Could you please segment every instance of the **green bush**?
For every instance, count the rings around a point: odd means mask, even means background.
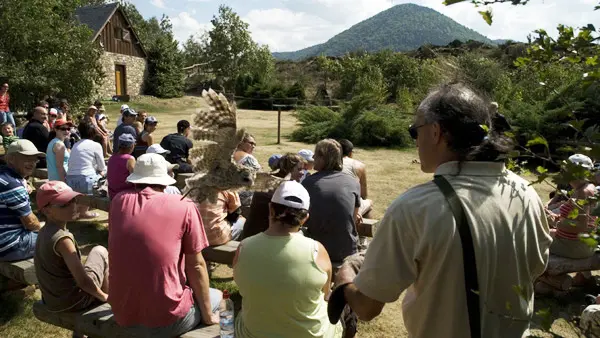
[[[373,110],[363,112],[353,123],[351,139],[357,144],[363,146],[407,147],[415,145],[409,135],[408,130],[412,120],[403,116],[396,106],[386,105],[388,106],[380,106]]]
[[[309,106],[297,111],[295,114],[299,122],[300,127],[293,132],[291,136],[292,140],[309,143],[315,143],[325,138],[330,137],[336,138],[340,135],[336,132],[343,122],[341,114],[334,111],[328,108],[320,106]]]

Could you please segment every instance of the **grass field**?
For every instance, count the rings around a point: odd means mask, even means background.
[[[422,173],[418,164],[412,162],[418,158],[415,149],[403,150],[377,149],[356,149],[354,157],[366,163],[368,169],[369,195],[375,201],[373,217],[380,218],[384,213],[386,208],[394,199],[408,188],[431,179],[431,175]],[[32,316],[31,307],[34,301],[40,298],[39,290],[27,289],[0,294],[0,337],[70,337],[70,332],[40,322]],[[238,124],[253,133],[258,143],[255,154],[263,166],[267,167],[267,160],[270,155],[276,153],[296,152],[303,148],[314,149],[314,145],[290,142],[287,137],[295,127],[296,121],[290,112],[282,112],[282,143],[277,145],[277,112],[239,110],[238,115]],[[143,108],[160,120],[157,134],[159,140],[166,134],[174,132],[177,121],[189,118],[198,105],[198,98],[188,97],[182,99],[172,100],[160,100],[145,98],[139,103],[133,102],[129,105],[135,109]],[[401,300],[386,306],[382,314],[372,322],[360,324],[359,337],[371,338],[390,337],[407,337],[401,314]],[[552,330],[555,337],[579,337],[580,335],[571,322],[572,316],[580,313],[580,302],[563,307],[553,300],[540,300],[536,302],[536,309],[550,308],[554,319]],[[106,217],[104,213],[102,219],[95,223],[87,223],[79,222],[71,224],[69,228],[75,235],[80,245],[88,249],[94,244],[107,245]],[[229,268],[222,266],[213,275],[213,286],[221,288],[235,289]],[[107,111],[111,119],[110,128],[114,128],[119,104],[107,104]],[[549,191],[547,187],[536,186],[542,198],[547,198]],[[554,336],[540,331],[535,331],[536,336]],[[535,323],[539,323],[541,319],[537,318]]]

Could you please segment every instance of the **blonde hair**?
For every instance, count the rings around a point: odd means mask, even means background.
[[[292,153],[288,153],[281,157],[278,163],[279,171],[279,173],[286,175],[292,172],[292,171],[298,164],[299,163],[306,163],[306,162],[302,157],[297,154]]]
[[[315,149],[315,157],[319,157],[323,159],[323,166],[322,171],[341,171],[343,166],[342,157],[342,148],[339,142],[333,139],[325,139],[318,142]]]

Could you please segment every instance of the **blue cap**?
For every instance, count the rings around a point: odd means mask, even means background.
[[[136,142],[136,140],[133,135],[132,135],[128,133],[123,133],[125,134],[120,135],[118,139],[119,144],[118,142],[119,147],[129,147],[135,144]]]
[[[268,164],[271,169],[274,170],[278,167],[278,163],[282,156],[281,154],[273,154],[268,160]]]

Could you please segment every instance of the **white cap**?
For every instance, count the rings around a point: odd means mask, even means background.
[[[589,170],[593,169],[594,166],[592,161],[588,156],[581,154],[574,154],[568,158],[569,161],[584,168]]]
[[[58,115],[58,110],[55,108],[51,108],[49,111],[49,115]]]
[[[310,150],[306,149],[303,149],[298,152],[298,155],[305,159],[308,162],[313,162],[314,160],[313,155],[314,157],[314,152]]]
[[[143,154],[137,159],[134,172],[127,177],[127,182],[135,184],[146,184],[168,186],[176,183],[176,180],[169,176],[168,172],[169,164],[164,157],[158,154]]]
[[[126,109],[129,109],[129,106],[127,104],[123,104],[120,109],[121,111],[121,112]]]
[[[274,193],[271,202],[287,206],[292,208],[308,210],[310,205],[310,198],[308,193],[306,189],[299,183],[295,181],[285,181],[281,183]],[[288,198],[293,196],[293,199]]]
[[[170,151],[165,149],[159,144],[153,144],[147,148],[146,153],[167,154],[170,154]]]

